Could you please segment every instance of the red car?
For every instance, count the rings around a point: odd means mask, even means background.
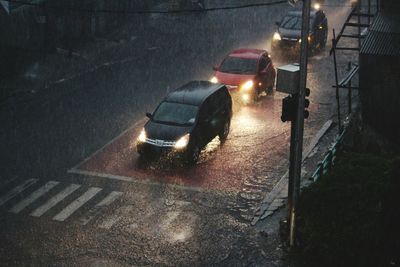
[[[240,93],[243,102],[249,102],[257,100],[261,92],[265,91],[268,94],[272,94],[275,82],[276,71],[267,51],[258,49],[240,49],[234,51],[227,55],[220,65],[214,67],[214,77],[212,77],[211,82],[225,84],[229,88],[230,92],[237,91]]]

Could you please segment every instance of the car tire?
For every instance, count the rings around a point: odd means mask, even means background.
[[[189,149],[186,157],[187,163],[190,165],[194,165],[198,161],[200,154],[201,150],[198,145],[194,145],[191,149]]]
[[[253,96],[252,103],[256,103],[259,99],[260,93],[258,89],[255,89],[254,92]]]
[[[266,90],[267,97],[268,96],[274,95],[273,94],[273,86],[269,86]]]
[[[224,124],[224,125],[219,134],[218,133],[219,138],[222,143],[225,142],[229,134],[230,130],[230,123],[228,119]]]
[[[266,96],[270,96],[274,94],[274,90],[275,80],[273,80],[272,84],[268,87],[265,88],[265,93],[268,95]]]
[[[328,32],[327,30],[324,34],[324,37],[320,45],[321,48],[324,48],[326,46],[328,34]]]

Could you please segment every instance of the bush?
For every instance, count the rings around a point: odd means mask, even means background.
[[[384,266],[391,261],[396,261],[396,250],[398,245],[399,235],[395,222],[400,223],[398,219],[400,201],[398,201],[399,183],[398,169],[400,165],[398,160],[394,161],[383,157],[366,154],[348,153],[342,152],[331,174],[325,176],[303,191],[299,201],[298,222],[298,236],[299,246],[294,255],[297,265],[302,266]],[[388,239],[395,240],[388,249]]]

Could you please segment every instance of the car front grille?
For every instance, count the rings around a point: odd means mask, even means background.
[[[174,147],[176,143],[176,141],[167,141],[158,139],[154,139],[146,138],[146,143],[159,147]]]

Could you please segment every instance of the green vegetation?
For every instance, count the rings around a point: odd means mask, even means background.
[[[299,209],[298,237],[299,245],[293,256],[296,266],[400,266],[400,260],[400,196],[400,158],[394,160],[387,157],[365,154],[342,152],[339,156],[332,172],[304,190],[300,198]]]

